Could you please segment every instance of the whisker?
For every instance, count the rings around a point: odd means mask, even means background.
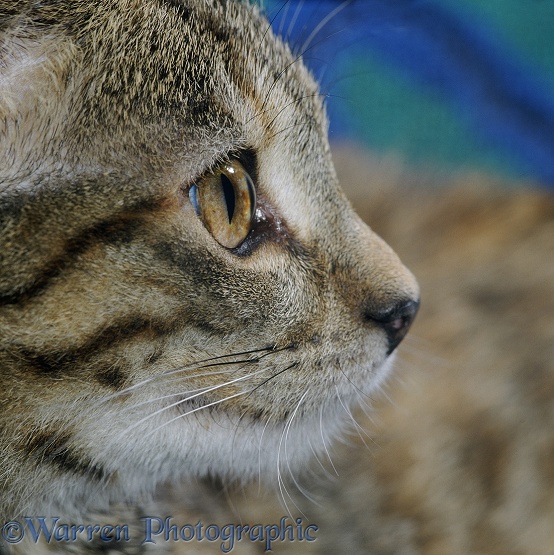
[[[261,369],[256,372],[251,373],[208,388],[203,391],[179,400],[161,408],[134,423],[125,429],[121,434],[125,435],[131,430],[142,424],[152,418],[172,408],[196,398],[206,393],[212,392],[227,386],[250,378],[260,373],[267,371],[267,369]],[[197,409],[194,410],[183,414],[178,417],[197,411]],[[213,405],[213,403],[197,408],[204,408]],[[241,392],[243,395],[245,392]],[[168,423],[172,421],[171,419]]]
[[[322,93],[313,93],[315,94],[306,95],[296,99],[280,108],[277,114],[266,124],[266,128],[270,128],[277,118],[289,107],[300,102],[301,101],[310,98],[321,96],[323,96]]]
[[[366,436],[369,440],[373,441],[371,437],[367,431],[358,423],[351,411],[344,403],[338,390],[337,386],[335,384],[335,388],[337,393],[337,397],[339,402],[350,419],[354,425],[355,428],[360,439],[369,452],[370,449],[365,440],[362,434]]]
[[[251,391],[249,395],[250,395],[255,391],[272,380],[276,377],[289,370],[297,366],[299,362],[294,362],[289,366],[277,372],[259,384]]]
[[[288,437],[289,435],[293,420],[303,399],[301,399],[298,404],[291,418],[286,427],[286,430],[284,444],[285,459],[289,475],[292,479],[293,483],[301,494],[312,503],[316,502],[312,495],[311,495],[299,484],[292,471],[289,460],[287,446]]]
[[[343,2],[323,18],[320,22],[312,31],[301,47],[301,51],[306,51],[310,45],[312,41],[322,28],[348,5],[352,3],[352,0],[346,0]]]
[[[264,109],[272,93],[274,88],[280,79],[287,70],[289,68],[301,59],[302,55],[303,54],[299,54],[293,61],[289,63],[276,75],[265,96],[261,106],[262,111]]]
[[[297,20],[304,6],[304,0],[301,0],[298,4],[296,8],[295,12],[287,30],[286,37],[286,41],[288,42],[289,40]]]
[[[277,34],[278,36],[282,36],[283,27],[289,10],[290,5],[290,1],[286,0],[284,4],[285,9],[281,17],[280,22],[279,28]]]
[[[406,337],[402,343],[401,349],[399,352],[403,354],[410,354],[418,358],[420,362],[425,362],[434,365],[451,366],[451,362],[447,357],[435,354],[434,352],[434,344],[430,341],[418,335],[411,334]]]
[[[292,514],[287,504],[285,497],[285,493],[292,503],[301,514],[303,514],[302,512],[288,491],[284,482],[280,468],[280,458],[284,440],[285,442],[285,451],[286,449],[286,440],[288,437],[288,430],[289,430],[293,420],[297,413],[299,408],[303,402],[309,390],[307,388],[306,390],[298,402],[293,412],[289,417],[281,435],[278,448],[277,459],[277,471],[279,488],[284,506],[289,515],[292,519]],[[290,465],[289,467],[289,474],[290,472]]]
[[[292,124],[281,129],[277,131],[272,135],[268,137],[268,141],[269,141],[273,140],[276,136],[284,132],[294,128],[298,126],[301,126],[305,124],[302,122],[297,122],[293,124]],[[290,136],[288,135],[284,136],[280,142],[281,142],[285,140]]]
[[[328,459],[336,475],[339,476],[339,474],[333,462],[324,437],[323,428],[323,404],[320,409],[320,434],[322,441],[322,443]]]
[[[286,0],[286,1],[273,16],[269,22],[268,26],[266,30],[262,36],[257,49],[255,53],[255,59],[257,60],[263,43],[269,31],[271,30],[273,23],[286,4],[287,4],[289,0]]]
[[[327,90],[331,90],[337,85],[350,80],[361,79],[359,78],[370,76],[372,72],[366,71],[355,71],[357,72],[344,73],[338,76],[331,80],[324,82],[322,78],[320,81],[321,87]],[[350,100],[340,96],[335,97],[344,100]]]
[[[279,352],[287,347],[276,349],[273,347],[263,347],[265,348],[227,354],[199,360],[184,366],[149,377],[145,379],[119,391],[103,397],[99,399],[94,399],[95,402],[102,403],[110,401],[117,397],[125,395],[131,391],[155,381],[180,373],[192,370],[228,365],[256,362],[262,358],[271,354]],[[235,360],[231,361],[223,361],[221,360],[231,357],[237,357],[257,353],[265,353],[257,358]],[[222,361],[222,362],[213,362],[211,361]]]
[[[252,389],[248,394],[246,398],[247,399],[257,390],[264,385],[276,377],[290,369],[298,365],[296,362],[289,366],[277,372],[268,378],[264,380],[259,384]],[[246,409],[240,416],[235,426],[235,430],[234,434],[233,443],[234,444],[237,434],[239,430],[240,424],[245,417],[247,413]],[[262,438],[268,423],[269,425],[269,419],[265,423],[264,429],[262,433]],[[260,446],[259,450],[261,450],[261,438],[260,441]]]
[[[317,462],[323,471],[325,475],[331,477],[331,475],[329,472],[328,468],[326,468],[320,459],[318,453],[314,447],[310,439],[309,444],[310,448],[312,452],[314,458]]]
[[[267,428],[270,423],[269,418],[265,424],[260,437],[258,452],[258,497],[261,492],[262,476],[262,467],[261,463],[262,459],[261,448],[262,450],[263,437]]]
[[[190,410],[171,419],[144,435],[144,437],[148,437],[153,434],[175,421],[190,415],[201,410],[217,405],[229,400],[243,395],[250,390],[242,391],[229,396],[195,408]]]
[[[318,41],[305,49],[301,49],[300,53],[290,62],[283,67],[276,75],[273,81],[265,95],[264,99],[261,106],[261,110],[264,109],[272,93],[275,86],[286,71],[295,64],[311,49],[322,41]],[[338,32],[335,32],[321,40],[326,40]]]
[[[121,408],[121,412],[134,410],[142,406],[161,401],[165,399],[178,396],[180,397],[184,394],[183,390],[178,392],[172,393],[156,397],[143,401],[136,403],[132,405]],[[187,395],[195,392],[204,393],[209,386],[205,386],[207,387],[188,390],[186,392]],[[203,374],[200,376],[206,376],[211,374]],[[194,377],[199,377],[195,375]]]
[[[374,401],[374,400],[370,393],[364,391],[353,382],[344,371],[339,363],[338,368],[343,376],[354,389],[361,397],[362,403],[367,403],[367,400]]]
[[[313,97],[318,96],[327,96],[326,93],[318,92],[307,95],[302,96],[293,100],[285,105],[281,108],[277,108],[279,112],[275,118],[265,126],[269,127],[280,113],[285,109],[290,106],[300,102],[302,100]],[[272,107],[271,108],[261,109],[243,123],[246,125],[255,119],[266,113],[270,112],[277,109]]]

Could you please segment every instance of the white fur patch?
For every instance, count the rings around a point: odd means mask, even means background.
[[[67,119],[68,103],[64,101],[66,93],[64,78],[70,60],[76,56],[74,47],[58,37],[43,37],[39,40],[34,38],[8,35],[2,44],[0,64],[0,156],[6,161],[0,168],[0,189],[27,189],[36,181],[31,177],[38,172],[51,174],[55,169],[54,154],[60,151],[59,141],[63,134],[64,123]],[[37,125],[39,114],[49,113],[48,125]]]

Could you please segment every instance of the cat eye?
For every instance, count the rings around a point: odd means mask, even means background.
[[[238,160],[232,160],[221,165],[211,172],[205,175],[189,189],[189,197],[192,205],[205,226],[219,244],[230,249],[240,246],[249,233],[256,206],[256,198],[254,185],[249,175]]]

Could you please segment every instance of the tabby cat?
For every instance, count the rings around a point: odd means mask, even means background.
[[[330,157],[322,96],[302,62],[275,36],[255,6],[223,0],[106,0],[76,1],[0,0],[0,379],[1,523],[27,515],[58,516],[72,522],[113,505],[145,499],[159,484],[177,478],[215,477],[222,481],[258,478],[280,484],[351,423],[350,410],[381,385],[391,366],[391,355],[406,333],[418,308],[418,286],[392,250],[356,216],[338,185]],[[40,548],[31,543],[19,547],[25,554]],[[51,549],[81,549],[60,543]]]

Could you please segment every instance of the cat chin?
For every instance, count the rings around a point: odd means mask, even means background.
[[[357,408],[367,409],[390,375],[395,358],[394,353],[378,368],[373,371],[371,382],[364,391],[350,383],[340,391],[337,387],[337,395],[331,399],[322,399],[316,406],[312,400],[310,408],[299,404],[296,410],[291,412],[286,421],[273,424],[247,417],[238,418],[228,415],[197,417],[194,422],[187,423],[188,432],[179,447],[184,457],[183,461],[173,469],[172,474],[177,477],[182,474],[184,478],[191,477],[214,476],[224,480],[245,483],[253,480],[275,485],[281,480],[295,480],[298,474],[311,467],[311,463],[331,457],[335,440],[344,438],[349,430],[355,431],[360,426],[356,421]]]
[[[137,504],[147,502],[162,483],[195,481],[205,477],[216,477],[226,483],[244,484],[253,481],[276,487],[297,482],[307,470],[332,465],[335,438],[344,439],[349,430],[355,431],[358,426],[355,419],[356,406],[367,404],[389,375],[394,359],[391,355],[374,373],[365,395],[354,387],[337,391],[337,396],[305,407],[300,403],[284,422],[270,423],[248,417],[212,413],[203,415],[201,411],[186,419],[165,427],[156,435],[143,430],[126,438],[119,438],[117,444],[108,442],[104,445],[108,472],[107,477],[97,484],[81,478],[64,476],[58,484],[53,480],[41,504],[20,508],[27,514],[58,515],[75,518],[91,510],[104,511],[114,502]],[[100,457],[103,449],[98,445]]]
[[[126,441],[127,445],[120,452],[119,462],[123,471],[117,473],[121,476],[131,476],[133,483],[146,483],[142,476],[155,476],[164,480],[193,478],[212,476],[235,482],[258,481],[272,483],[285,476],[293,478],[295,474],[308,467],[311,461],[322,456],[327,459],[335,439],[344,437],[346,430],[359,428],[354,416],[358,408],[368,409],[390,375],[396,357],[394,352],[380,366],[371,368],[371,378],[365,382],[359,379],[344,379],[331,395],[319,397],[313,394],[315,388],[310,388],[285,419],[276,422],[214,410],[205,413],[200,411],[172,422],[153,435],[144,430]],[[357,367],[357,378],[369,372]],[[112,453],[117,449],[112,445],[107,450]]]
[[[174,436],[170,446],[150,437],[148,449],[146,443],[134,442],[125,448],[125,441],[121,443],[122,450],[117,460],[111,460],[114,471],[112,476],[101,483],[95,484],[76,476],[71,478],[65,477],[57,484],[53,480],[47,494],[38,504],[21,507],[17,514],[56,516],[67,518],[79,518],[93,511],[104,512],[115,502],[143,506],[163,483],[182,483],[192,482],[207,477],[217,478],[228,484],[245,484],[256,480],[270,486],[294,482],[314,457],[328,457],[333,439],[352,423],[340,404],[320,414],[291,418],[286,423],[273,425],[244,418],[238,423],[228,416],[222,416],[216,419],[213,415],[197,418],[181,427],[187,430],[186,437]]]

